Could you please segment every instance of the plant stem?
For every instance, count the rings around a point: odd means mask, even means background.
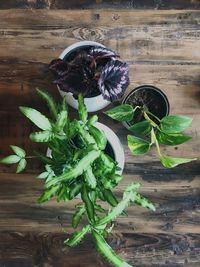
[[[159,126],[152,120],[151,119],[147,114],[148,113],[144,112],[144,118],[151,123],[152,126],[157,128]]]
[[[155,143],[159,157],[163,157],[162,156],[159,145],[158,141],[156,137],[154,129],[152,127],[151,134],[152,144]]]
[[[147,109],[146,113],[152,116],[157,120],[160,122],[161,120],[155,115],[149,111]]]

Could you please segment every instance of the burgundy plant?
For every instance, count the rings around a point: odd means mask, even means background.
[[[93,96],[98,95],[100,92],[105,99],[111,101],[115,101],[121,98],[129,84],[129,74],[128,65],[119,60],[119,55],[110,49],[96,46],[91,48],[78,51],[74,56],[69,59],[56,59],[51,62],[49,68],[53,73],[55,77],[54,83],[58,85],[60,89],[66,92],[71,92],[75,97],[80,93],[84,96]]]

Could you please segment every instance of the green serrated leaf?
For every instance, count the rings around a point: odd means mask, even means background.
[[[77,228],[77,227],[79,224],[83,216],[86,211],[85,206],[82,206],[73,216],[72,220],[72,224],[73,228]]]
[[[156,137],[159,143],[165,145],[170,145],[172,146],[181,144],[188,141],[192,139],[192,137],[185,135],[181,133],[171,134],[167,134],[163,132],[159,131],[156,133]]]
[[[104,113],[113,119],[119,121],[130,121],[134,118],[133,117],[134,110],[132,106],[127,104],[122,104],[109,110]]]
[[[20,157],[16,155],[10,155],[0,160],[0,163],[7,164],[14,164],[19,162],[21,158],[22,157]]]
[[[80,94],[78,96],[78,101],[79,105],[78,108],[79,116],[81,121],[86,122],[87,120],[88,115],[86,105],[85,105],[83,96]]]
[[[93,189],[96,188],[97,182],[92,170],[92,168],[90,165],[85,172],[84,175],[85,180],[88,186]]]
[[[50,200],[53,196],[56,196],[54,195],[58,192],[60,185],[55,185],[57,186],[54,186],[44,191],[44,193],[39,197],[38,202],[39,203],[43,203]]]
[[[177,115],[174,116],[170,115],[172,116],[167,116],[163,118],[160,122],[160,128],[162,132],[169,133],[178,133],[183,131],[184,130],[191,124],[192,120],[190,117],[183,116]]]
[[[147,199],[142,196],[138,193],[137,194],[135,199],[135,203],[138,205],[143,206],[141,207],[147,208],[153,211],[154,211],[156,210],[154,205]]]
[[[49,173],[50,172],[45,171],[47,172],[43,172],[36,177],[36,178],[41,179],[46,179],[48,177]]]
[[[36,89],[38,93],[46,102],[52,115],[54,118],[55,120],[57,117],[57,106],[52,96],[47,92],[41,89],[37,88]]]
[[[87,170],[88,166],[90,166],[93,162],[95,160],[99,157],[100,153],[100,151],[98,151],[92,150],[76,164],[71,168],[70,169],[66,169],[66,171],[64,171],[64,173],[59,176],[55,177],[53,180],[49,181],[46,185],[46,187],[49,187],[56,184],[64,181],[66,182],[76,178],[77,177],[83,174],[84,171]]]
[[[94,125],[98,120],[98,116],[96,115],[91,116],[88,120],[87,125],[89,127]]]
[[[18,167],[17,165],[16,173],[18,173],[22,172],[25,168],[27,164],[27,163],[26,159],[22,158],[19,162]]]
[[[34,142],[48,142],[52,139],[53,135],[53,133],[49,131],[42,131],[38,132],[34,132],[30,134],[30,139]]]
[[[87,233],[89,233],[91,229],[90,225],[88,225],[85,227],[79,232],[74,233],[72,237],[67,239],[67,240],[64,241],[65,244],[71,247],[73,247],[80,243]]]
[[[113,264],[113,266],[120,267],[133,267],[127,263],[116,254],[113,250],[107,243],[102,235],[100,234],[95,230],[93,230],[92,233],[93,237],[95,241],[95,245],[96,245],[98,251],[106,258],[108,262]]]
[[[129,134],[127,138],[128,140],[128,145],[130,150],[133,155],[137,155],[144,154],[150,149],[150,143],[147,141],[138,137],[130,135]]]
[[[149,121],[143,121],[136,123],[129,127],[129,130],[133,132],[134,134],[139,135],[145,135],[149,133],[150,133],[150,132],[152,128],[152,127]]]
[[[160,157],[160,160],[163,166],[167,168],[172,168],[177,166],[181,164],[188,163],[192,161],[197,160],[197,158],[190,158],[192,159],[186,158],[177,158],[165,156],[161,156],[163,157]]]
[[[26,155],[26,154],[25,150],[17,146],[13,145],[10,146],[14,153],[20,157],[20,158],[24,158]]]
[[[137,194],[138,193],[134,192],[134,191],[139,188],[140,184],[138,183],[133,183],[127,187],[125,191],[124,190],[123,198],[118,204],[118,205],[113,208],[108,214],[108,215],[96,222],[95,227],[102,226],[100,225],[105,225],[110,222],[112,221],[123,212],[125,208],[129,206],[131,202],[134,202]]]
[[[50,131],[52,129],[51,124],[48,118],[46,117],[38,111],[32,108],[28,107],[21,107],[23,106],[19,107],[20,111],[29,119],[38,127],[43,130],[48,130]]]
[[[63,130],[66,124],[68,119],[68,115],[67,111],[61,111],[58,115],[56,123],[56,131],[58,132]]]

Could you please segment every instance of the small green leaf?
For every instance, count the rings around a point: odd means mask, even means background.
[[[192,139],[192,137],[185,135],[181,133],[171,134],[167,134],[163,132],[159,131],[156,133],[156,137],[159,143],[165,145],[170,145],[172,146],[181,144],[185,142],[187,142],[187,141]]]
[[[20,157],[16,155],[11,155],[9,156],[8,156],[0,160],[0,163],[7,164],[14,164],[19,162],[21,158],[22,157]]]
[[[52,139],[53,135],[52,132],[48,131],[42,131],[38,132],[35,132],[30,134],[30,139],[35,142],[48,142]]]
[[[27,164],[27,163],[26,159],[22,158],[19,162],[18,167],[17,165],[16,173],[18,173],[22,172],[25,168]]]
[[[77,227],[79,224],[83,216],[83,215],[85,212],[86,211],[85,206],[82,206],[73,216],[72,220],[72,224],[73,228],[77,228]]]
[[[52,114],[55,120],[57,117],[57,106],[52,96],[47,92],[41,89],[37,88],[36,89],[38,93],[46,102],[48,106],[50,111]]]
[[[161,159],[160,160],[163,166],[167,168],[172,168],[177,166],[181,164],[188,163],[192,161],[197,160],[197,158],[191,158],[193,159],[185,158],[178,158],[163,156],[159,158]]]
[[[36,177],[36,178],[41,179],[45,179],[49,176],[49,172],[45,171],[47,172],[43,172]]]
[[[20,158],[24,158],[26,155],[25,149],[24,151],[22,148],[21,148],[17,146],[13,145],[10,146],[14,153],[20,157]]]
[[[43,203],[50,200],[57,192],[60,186],[61,185],[57,185],[55,186],[54,186],[44,191],[44,192],[38,199],[38,203]]]
[[[42,114],[38,111],[32,108],[26,107],[21,107],[23,106],[19,107],[20,111],[28,118],[38,127],[43,130],[50,130],[52,129],[50,121]]]
[[[93,189],[96,188],[97,182],[92,170],[92,168],[90,165],[85,172],[84,174],[85,180],[88,186]]]
[[[145,135],[149,133],[150,133],[150,132],[152,128],[152,127],[149,121],[143,121],[136,123],[129,127],[129,130],[133,132],[134,134],[139,135]]]
[[[133,119],[133,115],[134,111],[132,106],[127,104],[123,104],[106,111],[105,114],[106,114],[113,119],[119,121],[129,121]]]
[[[87,120],[88,115],[86,105],[85,105],[83,96],[80,94],[78,96],[78,101],[79,105],[78,108],[79,116],[81,121],[86,122]]]
[[[137,193],[135,201],[136,204],[141,206],[145,208],[147,208],[153,211],[154,211],[156,210],[154,205],[147,199],[142,196],[138,193]]]
[[[183,131],[184,130],[191,124],[192,120],[190,117],[183,116],[177,115],[175,116],[167,116],[162,119],[160,123],[160,128],[162,132],[169,133],[178,133]]]
[[[79,232],[74,233],[72,237],[67,239],[67,240],[64,241],[65,244],[71,247],[73,247],[80,243],[83,238],[84,238],[86,234],[90,232],[91,228],[90,225],[88,225],[85,227]]]
[[[137,136],[128,135],[128,145],[130,150],[133,155],[137,155],[144,154],[148,151],[150,147],[150,143],[147,141],[143,139],[136,137]]]
[[[68,116],[68,115],[67,111],[61,111],[58,115],[56,125],[56,131],[58,132],[63,130],[67,122]]]

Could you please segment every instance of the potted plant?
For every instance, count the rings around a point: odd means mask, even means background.
[[[141,155],[146,153],[155,145],[158,156],[163,166],[167,168],[171,168],[181,164],[190,162],[197,159],[195,158],[176,158],[167,156],[162,153],[160,147],[161,145],[170,146],[176,146],[188,141],[192,138],[184,134],[183,131],[191,124],[192,120],[191,118],[185,116],[175,115],[169,115],[169,103],[165,94],[159,89],[155,87],[147,85],[144,85],[132,90],[123,101],[122,104],[115,107],[105,112],[109,116],[115,120],[120,121],[132,132],[132,135],[128,135],[128,145],[130,150],[133,155]]]
[[[129,83],[129,74],[128,65],[121,61],[118,54],[99,43],[90,41],[80,41],[66,48],[60,55],[59,59],[55,59],[50,63],[49,68],[53,73],[55,77],[54,83],[58,86],[59,91],[62,96],[67,96],[67,101],[69,105],[77,109],[78,107],[78,103],[77,99],[80,92],[84,97],[84,99],[88,112],[91,112],[99,110],[105,107],[114,101],[121,99]]]
[[[52,97],[44,91],[38,90],[39,95],[46,101],[50,109],[51,114],[51,118],[48,118],[36,110],[28,107],[20,107],[21,112],[37,126],[40,130],[30,134],[30,139],[34,142],[41,142],[46,143],[50,151],[45,155],[37,152],[36,155],[44,164],[44,171],[37,177],[44,180],[44,191],[38,200],[39,204],[48,201],[54,197],[58,202],[63,200],[67,202],[73,199],[79,194],[81,198],[81,202],[75,206],[75,212],[72,218],[72,227],[76,229],[84,216],[89,222],[81,230],[76,232],[69,238],[65,240],[65,244],[73,247],[77,245],[87,234],[91,234],[98,250],[113,266],[120,267],[130,267],[131,265],[127,263],[115,253],[106,241],[105,237],[113,229],[114,221],[119,215],[126,215],[125,208],[132,204],[138,205],[154,211],[155,209],[154,205],[145,198],[140,195],[137,191],[140,186],[140,183],[132,183],[126,188],[120,201],[115,197],[114,190],[122,178],[118,164],[115,158],[115,151],[112,156],[106,148],[109,141],[114,152],[115,150],[110,139],[106,137],[106,131],[104,126],[97,124],[98,117],[95,115],[88,117],[87,110],[82,95],[77,96],[79,105],[78,109],[79,119],[71,120],[68,111],[65,97],[60,104],[55,103]],[[9,164],[18,163],[17,172],[21,172],[25,168],[28,157],[23,149],[17,146],[11,146],[14,154],[2,159],[1,163]],[[107,210],[100,205],[99,200],[107,203],[112,207]],[[122,152],[117,150],[117,154]]]

